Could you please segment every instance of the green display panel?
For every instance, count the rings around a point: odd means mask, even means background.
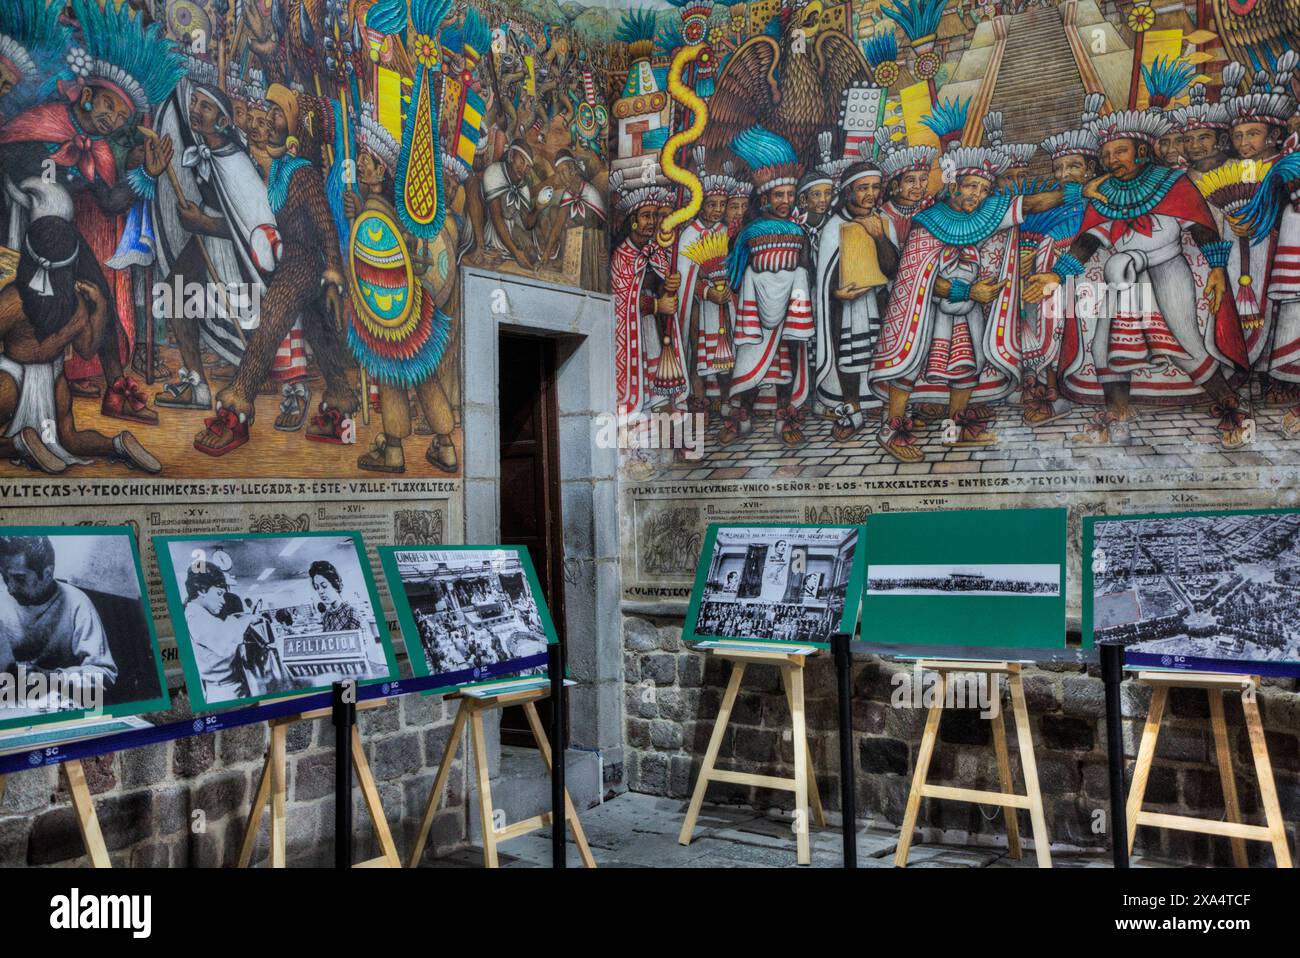
[[[166,709],[169,703],[161,656],[150,610],[134,531],[131,527],[5,526],[0,545],[0,730],[81,720],[126,716]]]
[[[1065,640],[1066,509],[884,513],[867,518],[864,550],[866,567],[860,639],[874,649],[901,654],[928,654],[947,648],[982,657],[1011,658],[1017,650],[1064,649]]]
[[[862,527],[853,525],[827,526],[777,524],[711,525],[708,530],[683,631],[683,641],[740,641],[789,646],[829,647],[830,636],[838,632],[854,633],[862,587]]]
[[[549,646],[559,640],[527,548],[521,545],[442,545],[438,546],[384,546],[377,549],[401,627],[413,673],[417,676],[436,676],[445,681],[445,690],[508,677],[545,674]]]

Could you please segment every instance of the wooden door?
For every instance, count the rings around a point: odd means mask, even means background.
[[[558,412],[555,392],[556,346],[554,339],[503,333],[499,343],[500,490],[501,543],[526,546],[536,569],[544,596],[561,640],[564,641],[564,613],[562,517],[560,500]],[[502,716],[501,735],[503,744],[534,745],[521,707],[507,708]],[[548,700],[538,705],[541,716],[549,732],[551,714]]]

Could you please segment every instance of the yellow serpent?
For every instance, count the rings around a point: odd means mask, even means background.
[[[662,221],[657,240],[662,247],[672,246],[677,227],[693,220],[702,205],[703,191],[699,178],[676,163],[675,157],[680,150],[696,141],[702,134],[707,121],[707,104],[693,90],[682,82],[682,75],[686,67],[705,53],[708,48],[705,42],[679,49],[672,62],[668,79],[668,90],[673,99],[693,111],[693,122],[689,127],[675,134],[667,141],[661,153],[661,166],[666,177],[671,181],[685,187],[690,195],[686,205],[675,210]]]

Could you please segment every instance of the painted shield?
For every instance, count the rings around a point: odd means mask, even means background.
[[[358,319],[372,336],[381,340],[402,339],[416,320],[413,308],[419,296],[415,283],[410,255],[398,226],[390,216],[381,210],[367,209],[358,216],[352,229],[349,256],[352,295]]]

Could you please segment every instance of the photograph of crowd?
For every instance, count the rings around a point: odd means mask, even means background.
[[[893,565],[872,565],[867,568],[867,591],[873,594],[904,595],[933,595],[956,594],[1034,596],[1060,596],[1060,566],[1053,564],[995,564],[974,565],[928,564]]]
[[[697,578],[697,610],[693,622],[694,637],[774,640],[797,643],[826,643],[844,618],[846,594],[853,574],[858,540],[857,527],[758,527],[717,526],[710,551],[706,546],[702,584]]]
[[[489,548],[380,549],[385,571],[404,626],[408,652],[417,675],[445,675],[451,684],[509,674],[532,674],[544,671],[548,644],[554,631],[526,550],[522,547],[501,546]],[[419,655],[411,641],[418,641]]]
[[[10,527],[0,541],[0,729],[78,718],[88,713],[118,715],[166,708],[168,701],[157,643],[143,598],[144,592],[131,529]]]
[[[396,664],[386,636],[377,625],[369,571],[362,558],[360,537],[356,534],[330,533],[214,538],[156,537],[155,542],[188,687],[197,709],[330,687],[339,680],[376,680],[396,676]]]
[[[1091,521],[1092,588],[1090,597],[1094,640],[1124,644],[1128,661],[1140,664],[1204,666],[1209,659],[1214,668],[1250,672],[1266,664],[1269,674],[1300,674],[1300,629],[1294,612],[1300,600],[1300,512],[1234,512]]]

